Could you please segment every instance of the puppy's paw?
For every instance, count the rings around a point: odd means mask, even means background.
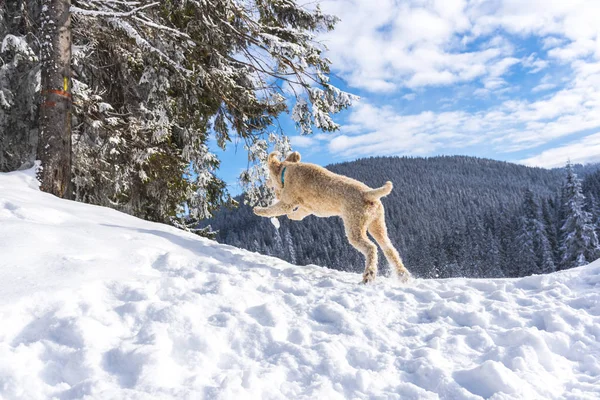
[[[288,219],[296,221],[300,221],[304,219],[304,217],[306,216],[293,213],[289,213],[291,214],[287,214]]]
[[[362,283],[365,284],[369,283],[374,281],[376,275],[375,271],[369,270],[368,270],[364,272],[363,277]]]
[[[253,210],[254,214],[260,216],[264,216],[266,215],[264,207],[259,207],[257,206],[253,208]]]
[[[408,283],[412,278],[412,276],[408,270],[403,271],[398,273],[398,279],[399,279],[401,283]]]

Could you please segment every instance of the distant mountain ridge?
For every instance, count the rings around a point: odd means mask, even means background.
[[[563,169],[533,168],[506,162],[463,156],[441,156],[428,158],[390,157],[375,157],[326,166],[331,171],[357,179],[372,187],[378,187],[388,180],[394,182],[394,191],[383,200],[389,234],[411,272],[419,276],[507,276],[522,275],[524,271],[511,270],[515,243],[511,243],[511,232],[516,229],[514,220],[523,202],[524,193],[528,188],[540,202],[545,201],[553,218],[558,218],[557,198],[564,176]],[[278,232],[267,219],[254,216],[249,207],[241,204],[239,209],[223,209],[203,225],[211,224],[214,230],[218,230],[217,241],[279,257],[293,263],[322,265],[341,270],[357,271],[363,268],[362,255],[347,243],[340,218],[309,217],[299,223],[280,216],[281,225]],[[598,170],[597,166],[578,166],[575,170],[587,174]],[[380,266],[385,268],[380,252]]]

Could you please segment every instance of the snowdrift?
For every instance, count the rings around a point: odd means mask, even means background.
[[[203,399],[326,399],[367,398],[402,399],[600,399],[600,261],[578,269],[520,279],[477,280],[471,279],[415,280],[406,285],[381,277],[371,286],[358,285],[361,276],[313,266],[294,266],[283,261],[212,242],[161,224],[146,222],[109,209],[61,200],[38,191],[31,171],[0,174],[0,399]]]

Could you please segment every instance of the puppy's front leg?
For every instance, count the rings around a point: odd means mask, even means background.
[[[268,207],[254,207],[253,211],[257,215],[264,217],[274,217],[284,215],[289,213],[293,211],[294,206],[281,201]]]
[[[304,208],[300,206],[296,208],[290,213],[286,215],[290,220],[294,220],[299,221],[312,214],[308,209]]]

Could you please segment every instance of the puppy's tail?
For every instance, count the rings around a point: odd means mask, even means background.
[[[365,198],[372,201],[388,195],[392,190],[393,189],[393,185],[391,181],[387,181],[382,187],[365,192]]]

